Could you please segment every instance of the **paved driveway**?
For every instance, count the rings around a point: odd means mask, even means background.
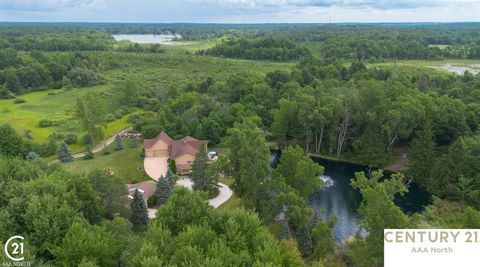
[[[168,168],[168,157],[146,157],[144,160],[144,169],[148,176],[155,180],[157,182],[161,175],[166,176],[166,175]]]

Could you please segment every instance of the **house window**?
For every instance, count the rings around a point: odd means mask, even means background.
[[[191,164],[193,162],[191,161],[187,161],[188,164]]]

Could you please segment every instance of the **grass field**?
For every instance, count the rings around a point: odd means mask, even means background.
[[[102,169],[111,168],[117,177],[118,176],[125,183],[135,183],[150,180],[143,169],[143,158],[141,157],[142,147],[132,148],[129,140],[125,140],[124,145],[125,146],[124,150],[115,151],[115,143],[113,143],[105,149],[112,153],[108,155],[104,155],[102,151],[95,154],[95,158],[91,160],[77,159],[74,161],[63,165],[67,170],[73,173],[85,174],[98,169]]]
[[[30,130],[34,140],[41,143],[46,141],[51,134],[58,133],[65,135],[71,133],[76,134],[80,140],[85,133],[75,116],[74,106],[76,99],[89,92],[109,92],[109,86],[102,85],[88,88],[61,90],[54,90],[34,92],[19,96],[18,98],[26,100],[26,103],[18,104],[14,104],[14,100],[0,100],[0,123],[7,122],[13,126],[22,135],[26,130]],[[107,124],[104,131],[106,138],[123,129],[128,127],[127,119],[128,115],[120,119]],[[48,119],[62,122],[58,125],[52,127],[42,128],[38,126],[39,121],[43,119]],[[78,143],[71,145],[72,151],[77,152],[84,150],[84,146]],[[113,107],[107,109],[112,112]]]

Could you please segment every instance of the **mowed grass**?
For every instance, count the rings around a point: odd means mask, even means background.
[[[115,151],[115,143],[113,143],[105,149],[112,153],[104,156],[103,151],[96,153],[94,159],[90,160],[85,160],[81,158],[73,160],[73,162],[62,164],[67,171],[80,174],[86,174],[99,169],[104,170],[108,168],[111,168],[115,175],[121,179],[125,183],[134,183],[151,180],[144,171],[143,164],[144,159],[141,157],[142,149],[140,142],[138,148],[132,148],[130,140],[124,140],[124,149],[119,151]]]
[[[31,131],[31,134],[34,140],[40,143],[45,142],[53,133],[57,133],[65,135],[70,133],[77,134],[79,141],[85,133],[75,115],[75,107],[76,99],[90,92],[110,92],[109,86],[102,85],[88,88],[78,88],[66,90],[53,90],[34,92],[18,96],[18,98],[26,100],[26,103],[18,104],[14,104],[14,100],[10,99],[6,100],[0,100],[0,123],[6,122],[13,126],[21,135],[27,130]],[[104,131],[107,138],[113,135],[117,132],[129,126],[127,122],[128,115],[120,119],[107,124]],[[38,127],[39,121],[44,119],[53,120],[62,122],[59,125],[45,128]],[[84,151],[84,146],[79,143],[70,146],[71,150],[75,152]]]

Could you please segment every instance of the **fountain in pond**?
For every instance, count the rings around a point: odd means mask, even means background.
[[[320,178],[324,183],[324,188],[326,188],[330,187],[334,185],[334,182],[330,176],[325,175],[321,175]]]

